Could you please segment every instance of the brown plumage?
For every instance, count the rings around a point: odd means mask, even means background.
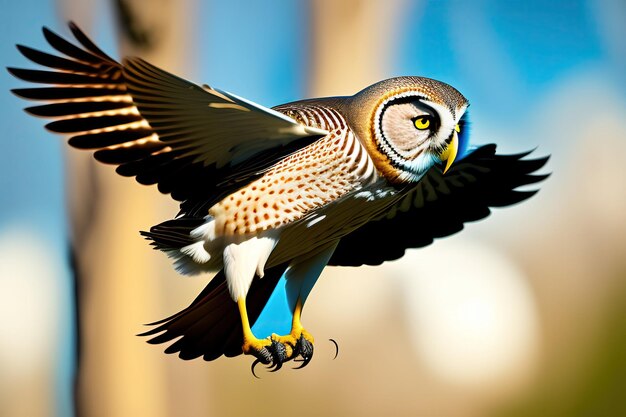
[[[44,103],[25,110],[33,115],[55,119],[45,126],[53,132],[69,135],[69,145],[93,151],[97,161],[117,165],[117,172],[147,185],[154,184],[180,202],[179,215],[142,233],[155,248],[168,253],[181,273],[218,272],[202,294],[186,309],[158,323],[146,335],[154,336],[150,343],[176,341],[165,351],[178,353],[184,360],[202,356],[207,360],[244,353],[280,367],[283,362],[301,356],[307,364],[313,352],[313,339],[300,323],[301,310],[314,283],[326,264],[338,265],[377,264],[403,255],[405,249],[429,244],[433,239],[460,231],[464,222],[486,217],[490,207],[514,204],[534,194],[514,189],[541,181],[545,176],[532,174],[543,166],[548,158],[528,160],[525,155],[497,156],[494,144],[465,152],[468,101],[451,85],[423,77],[399,77],[379,82],[350,97],[319,98],[285,104],[269,109],[210,86],[193,84],[137,58],[126,58],[120,64],[95,46],[74,24],[69,24],[77,45],[44,28],[44,36],[59,56],[18,45],[23,55],[47,70],[9,68],[9,72],[22,80],[46,86],[13,90],[19,97]]]

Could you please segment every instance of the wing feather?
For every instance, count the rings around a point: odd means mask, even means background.
[[[126,58],[124,62],[124,73],[128,88],[140,112],[148,121],[162,141],[188,147],[185,155],[196,155],[194,161],[208,165],[214,163],[219,167],[245,160],[267,148],[282,147],[294,141],[294,138],[319,137],[325,136],[328,132],[302,125],[278,112],[256,105],[231,94],[208,87],[201,87],[164,71],[139,58]],[[217,140],[224,135],[229,135],[230,141]]]
[[[524,159],[530,152],[513,155],[496,155],[494,145],[487,145],[477,149],[456,165],[444,176],[438,167],[432,168],[417,185],[407,190],[405,195],[383,215],[342,238],[328,265],[356,266],[364,264],[375,265],[402,257],[407,249],[430,245],[435,238],[441,238],[458,232],[463,229],[465,223],[482,219],[490,214],[490,208],[512,205],[531,197],[538,191],[518,191],[518,187],[534,184],[544,180],[548,175],[533,174],[545,165],[549,158]]]
[[[102,162],[118,165],[117,172],[122,175],[135,177],[142,184],[158,184],[159,190],[182,202],[181,210],[186,211],[191,207],[203,210],[232,187],[240,187],[253,180],[258,172],[270,166],[286,155],[326,135],[326,131],[305,127],[282,114],[221,91],[196,85],[160,69],[138,58],[127,58],[125,67],[100,50],[74,23],[68,25],[77,43],[72,43],[44,27],[43,35],[59,56],[20,45],[16,47],[25,57],[47,69],[8,68],[9,72],[21,80],[42,85],[41,87],[13,89],[16,96],[45,103],[25,109],[34,116],[56,119],[45,126],[51,131],[69,135],[69,144],[74,147],[92,150],[96,159]]]

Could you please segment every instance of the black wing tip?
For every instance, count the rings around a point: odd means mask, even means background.
[[[85,34],[84,33],[80,28],[73,20],[69,20],[68,22],[67,20],[67,26],[74,35],[76,31],[77,32],[81,34]],[[57,33],[52,30],[47,26],[43,25],[45,26],[42,26],[42,32],[44,36],[48,40],[48,36],[57,37],[61,37]]]
[[[519,191],[515,191],[521,199],[517,202],[519,202],[523,201],[535,195],[539,192],[539,189],[535,189],[537,190]]]
[[[164,329],[160,328],[156,328],[138,334],[135,336],[142,337],[155,336],[145,341],[151,345],[157,345],[166,343],[170,343],[164,350],[163,352],[168,355],[177,354],[178,358],[187,361],[197,359],[201,357],[206,361],[212,361],[223,355],[223,353],[217,355],[213,352],[204,353],[204,352],[192,347],[189,349],[190,346],[184,346],[184,343],[180,343],[182,339],[174,340],[181,336],[186,337],[181,334],[172,334],[167,332],[160,334]]]
[[[34,99],[30,96],[29,92],[31,92],[32,88],[17,88],[9,90],[11,93],[20,98],[27,100],[32,100]]]
[[[84,33],[80,28],[73,20],[69,20],[67,23],[67,25],[73,33],[74,32],[76,31],[80,33]]]
[[[506,196],[502,196],[501,199],[489,202],[489,208],[503,208],[513,206],[518,204],[524,201],[529,199],[538,193],[540,189],[535,190],[521,191],[515,190],[511,190]]]
[[[153,335],[157,333],[155,330],[156,329],[151,329],[144,332],[138,333],[134,336],[141,337],[145,337]],[[144,324],[145,326],[149,326],[151,324]],[[150,342],[148,341],[147,341],[148,343]]]
[[[47,26],[42,26],[41,29],[42,34],[43,32],[43,36],[50,45],[50,46],[54,46],[54,43],[59,40],[63,42],[67,42],[63,37],[51,29]]]
[[[33,58],[33,56],[44,54],[46,54],[37,49],[21,44],[17,44],[15,45],[16,49],[20,52],[20,54],[26,58],[31,61],[36,62]]]
[[[63,38],[55,32],[46,26],[42,26],[42,32],[45,39],[52,45],[55,40],[59,39],[63,40]],[[22,44],[15,44],[16,47],[20,53],[28,58],[28,53],[33,52],[37,53],[41,51]],[[80,28],[75,22],[70,20],[67,24],[74,36],[86,36]]]
[[[146,326],[152,327],[154,328],[141,333],[137,335],[139,336],[147,336],[162,332],[168,329],[163,328],[161,325],[165,324],[170,321],[177,316],[178,313],[174,313],[176,314],[171,315],[159,320],[152,322],[143,324]]]
[[[154,336],[145,342],[152,344],[156,344],[163,343],[163,341],[158,340],[163,338],[167,333],[167,329],[165,329],[160,326],[166,320],[162,320],[152,323],[144,324],[144,326],[151,326],[152,328],[143,332],[138,333],[134,336],[141,337],[147,337]]]
[[[519,170],[518,172],[525,175],[530,176],[528,175],[534,174],[545,167],[549,159],[549,155],[545,157],[543,157],[532,159],[527,159],[517,160]]]
[[[502,155],[502,156],[526,162],[533,162],[537,163],[541,165],[540,167],[542,167],[548,162],[552,155],[550,154],[530,159],[523,159],[534,153],[538,150],[539,146],[535,146],[535,147],[527,151],[514,154]]]
[[[55,39],[53,38],[58,38],[61,36],[59,35],[50,29],[46,26],[42,26],[42,32],[44,36],[45,39],[49,42],[50,42],[50,38]]]
[[[548,155],[534,159],[540,166],[538,169],[543,168],[548,162],[551,158],[551,156],[553,155],[549,154]]]
[[[505,155],[508,157],[513,158],[517,160],[520,160],[528,156],[533,153],[537,150],[539,146],[534,146],[536,147],[529,149],[531,150],[520,152],[515,154]]]
[[[544,174],[540,174],[528,175],[529,179],[528,185],[529,184],[531,184],[540,182],[545,180],[552,176],[552,172],[551,172]]]
[[[540,146],[538,145],[529,150],[511,154],[498,154],[498,156],[502,157],[515,159],[520,160],[534,153],[538,150]],[[497,149],[497,144],[493,143],[487,143],[489,144],[479,145],[472,149],[470,153],[473,153],[478,151],[483,152],[491,152],[495,154],[495,152]],[[541,160],[545,159],[546,161],[550,159],[551,155],[549,153],[548,155],[541,157],[535,159]]]
[[[41,107],[39,106],[30,106],[32,107],[27,107],[23,109],[26,113],[32,116],[37,117],[46,117],[38,113],[37,108]]]
[[[477,152],[484,152],[492,154],[495,154],[497,149],[497,144],[495,143],[490,143],[482,145],[481,145],[477,147],[472,150],[472,153]]]
[[[17,79],[27,81],[23,77],[25,71],[28,71],[26,70],[21,68],[11,67],[6,67],[7,72]],[[13,90],[10,91],[13,92]]]
[[[37,84],[38,81],[33,80],[33,74],[36,74],[38,70],[27,69],[23,68],[11,67],[6,67],[7,72],[14,77],[20,80],[25,82]],[[11,92],[17,95],[16,91],[23,90],[27,89],[12,89]],[[19,97],[24,98],[29,98],[24,96],[19,95]]]
[[[95,46],[89,38],[75,22],[70,20],[67,24],[72,34],[77,41],[84,47],[88,49],[92,49],[90,47],[91,45]],[[86,40],[90,45],[84,44]]]
[[[69,43],[65,38],[54,31],[45,26],[42,27],[42,32],[44,36],[44,37],[48,43],[56,49],[57,49],[55,45],[55,44],[62,43]]]

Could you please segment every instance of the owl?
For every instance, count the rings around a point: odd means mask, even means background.
[[[203,358],[208,361],[224,356],[253,355],[253,366],[259,363],[278,369],[287,361],[296,360],[308,365],[314,353],[314,339],[301,322],[302,310],[313,286],[326,265],[344,266],[375,265],[402,257],[406,249],[420,247],[461,230],[464,223],[487,217],[490,208],[516,204],[537,192],[515,190],[521,186],[537,183],[547,176],[534,173],[546,164],[547,158],[527,159],[528,154],[498,155],[495,145],[468,147],[468,100],[453,87],[437,80],[413,76],[393,78],[374,84],[352,96],[309,99],[267,108],[225,91],[205,85],[194,84],[133,56],[117,62],[97,47],[74,23],[69,26],[76,41],[70,42],[44,27],[43,34],[57,55],[18,45],[20,53],[46,70],[7,68],[18,79],[47,86],[12,90],[19,97],[44,103],[25,109],[32,115],[56,119],[45,126],[51,131],[68,135],[71,147],[93,150],[96,160],[117,166],[117,173],[158,189],[181,203],[178,215],[141,233],[158,250],[170,257],[176,270],[182,274],[214,273],[207,286],[187,308],[157,323],[144,334],[152,344],[170,343],[165,353],[178,353],[181,359]]]

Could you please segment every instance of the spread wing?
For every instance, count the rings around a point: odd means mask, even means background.
[[[173,75],[137,58],[128,58],[120,65],[91,42],[75,24],[70,23],[70,28],[78,43],[72,44],[46,28],[42,30],[47,41],[60,55],[53,55],[18,44],[18,49],[27,58],[49,70],[8,68],[9,72],[25,81],[47,85],[43,87],[15,89],[14,93],[22,98],[45,102],[45,104],[27,108],[27,112],[36,116],[56,119],[45,126],[51,131],[70,135],[69,144],[75,148],[95,150],[95,158],[101,162],[118,165],[117,172],[124,176],[135,177],[141,184],[158,184],[159,190],[184,203],[180,206],[184,211],[228,192],[229,187],[240,187],[242,182],[253,180],[257,172],[271,165],[284,156],[325,135],[326,131],[304,126],[278,112],[252,103],[229,93],[205,86],[199,86]]]
[[[538,191],[516,191],[518,187],[543,181],[548,175],[532,175],[546,164],[548,158],[524,159],[530,152],[514,155],[497,155],[495,145],[487,145],[477,149],[457,164],[444,176],[436,166],[428,174],[388,211],[386,215],[368,223],[341,239],[328,265],[355,266],[364,264],[375,265],[402,257],[407,249],[430,245],[434,239],[450,235],[462,230],[464,223],[481,219],[490,214],[490,207],[502,207],[517,203],[534,195]]]

